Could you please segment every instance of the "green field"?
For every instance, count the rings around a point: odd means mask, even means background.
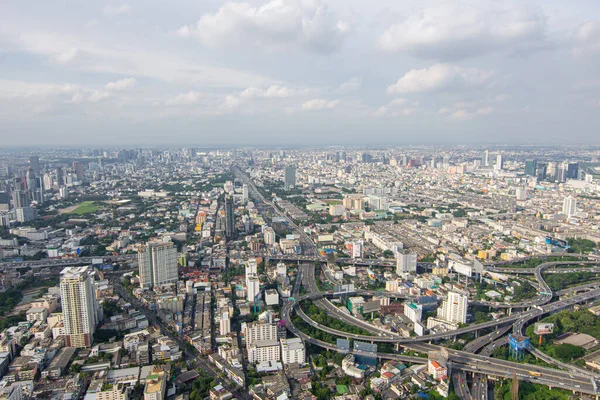
[[[342,204],[342,202],[341,200],[333,199],[325,199],[324,202],[330,205],[338,205]]]
[[[91,201],[84,201],[77,206],[77,208],[70,212],[70,214],[74,214],[81,215],[89,213],[93,213],[99,210],[100,209],[99,205],[95,202]]]

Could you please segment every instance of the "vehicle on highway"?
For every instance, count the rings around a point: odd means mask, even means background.
[[[538,377],[542,376],[541,375],[541,373],[533,371],[528,371],[530,375]]]

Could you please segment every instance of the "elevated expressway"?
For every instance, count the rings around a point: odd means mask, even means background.
[[[297,329],[291,321],[291,312],[296,309],[297,315],[312,326],[336,336],[371,342],[391,343],[424,353],[433,350],[439,350],[443,348],[423,342],[452,337],[465,333],[493,327],[502,327],[494,332],[467,348],[476,352],[487,343],[493,346],[493,340],[510,330],[509,324],[513,324],[513,331],[518,332],[530,321],[547,313],[566,308],[572,305],[600,297],[600,289],[594,289],[554,303],[548,304],[552,297],[550,289],[541,277],[542,271],[556,264],[552,263],[543,264],[537,267],[535,272],[540,288],[547,291],[541,306],[533,300],[530,310],[520,312],[495,320],[469,326],[453,331],[417,337],[406,338],[381,328],[375,327],[367,322],[346,314],[330,302],[327,298],[342,293],[318,292],[314,278],[314,265],[302,266],[303,282],[310,291],[283,306],[282,315],[288,329],[307,342],[318,346],[338,351],[337,346],[314,339]],[[519,379],[589,394],[598,394],[596,378],[593,374],[579,371],[562,371],[526,364],[494,359],[465,351],[447,349],[452,366],[456,371],[471,372],[501,377],[510,378],[515,374]],[[297,306],[303,301],[309,299],[326,311],[328,315],[364,329],[376,336],[353,334],[336,330],[319,324],[311,319]],[[397,354],[379,353],[378,356],[382,358],[422,363],[427,360]]]

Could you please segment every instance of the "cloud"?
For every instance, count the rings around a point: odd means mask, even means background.
[[[430,7],[415,13],[401,21],[388,27],[377,39],[377,45],[386,52],[405,52],[421,58],[446,60],[456,60],[501,51],[509,52],[540,49],[549,45],[546,35],[548,18],[540,8],[536,10],[516,7],[508,8],[499,4],[482,1],[472,5]]]
[[[320,110],[331,109],[335,108],[338,104],[339,100],[314,99],[313,99],[308,101],[307,101],[302,104],[301,109],[305,111],[313,111]]]
[[[592,21],[589,21],[581,25],[577,30],[575,36],[575,43],[574,54],[577,56],[581,56],[592,55],[600,53],[600,21],[596,20]]]
[[[131,6],[127,3],[123,3],[123,4],[112,6],[106,5],[103,9],[103,14],[108,16],[111,15],[115,15],[129,13],[127,12],[131,11]]]
[[[244,2],[226,2],[215,14],[204,14],[196,24],[183,26],[176,31],[179,36],[197,38],[204,46],[217,47],[225,45],[246,46],[286,50],[289,46],[294,45],[318,53],[330,53],[339,49],[350,30],[349,24],[336,19],[326,6],[319,1],[308,2],[301,0],[272,0],[260,6],[253,6]]]
[[[135,87],[137,83],[136,79],[130,77],[111,82],[110,82],[105,85],[105,89],[108,90],[115,91],[119,91],[129,89]]]
[[[448,90],[463,87],[474,87],[484,85],[491,77],[494,72],[472,68],[464,68],[456,65],[448,64],[436,64],[428,68],[420,69],[413,69],[408,72],[394,84],[389,86],[387,90],[389,94],[408,93],[415,93]]]
[[[362,83],[362,78],[358,77],[353,77],[348,81],[344,83],[343,83],[339,86],[339,90],[343,92],[348,92],[357,90],[361,87]]]
[[[195,103],[202,97],[201,93],[194,91],[190,91],[186,93],[181,93],[171,98],[166,101],[166,105],[170,106],[185,105],[190,105]]]
[[[373,111],[372,116],[378,117],[389,116],[405,116],[414,114],[417,110],[416,106],[420,103],[416,102],[411,102],[407,99],[403,98],[396,98],[387,103],[387,104],[380,107],[374,112]]]
[[[71,62],[76,59],[76,58],[81,52],[76,48],[72,48],[67,50],[56,55],[53,59],[54,62],[61,64],[67,64]]]
[[[465,109],[461,109],[454,111],[451,115],[452,119],[463,120],[467,120],[472,119],[476,117],[488,115],[494,112],[494,107],[483,107],[472,111]]]
[[[250,87],[241,92],[240,96],[244,98],[285,98],[290,97],[298,93],[297,91],[288,87],[279,85],[273,85],[265,89],[253,87]]]

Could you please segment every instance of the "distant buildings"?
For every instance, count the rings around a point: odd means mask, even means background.
[[[235,223],[234,202],[233,197],[227,196],[225,199],[225,234],[227,238],[232,238],[235,234]]]
[[[61,299],[65,329],[67,346],[74,347],[90,347],[93,341],[93,336],[98,320],[98,307],[89,267],[67,267],[61,271],[60,278],[60,283]]]
[[[150,289],[157,286],[178,282],[177,251],[173,243],[169,242],[152,242],[140,247],[138,251],[138,258],[140,285],[141,289]]]

